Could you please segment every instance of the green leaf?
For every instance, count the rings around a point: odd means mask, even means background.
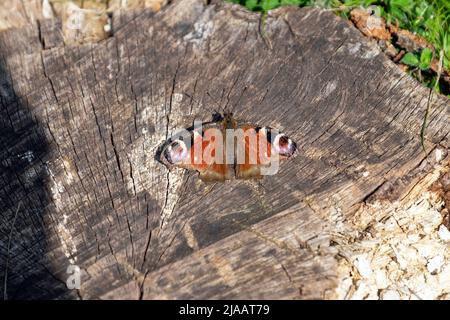
[[[249,10],[253,10],[257,8],[258,4],[258,0],[246,0],[245,3],[245,8],[246,6]]]
[[[433,54],[431,49],[427,48],[426,48],[422,50],[420,58],[420,62],[419,65],[420,69],[425,70],[429,68],[431,63],[432,57]]]
[[[261,7],[264,12],[266,12],[277,7],[280,3],[279,0],[262,0],[261,3]]]
[[[379,17],[381,17],[383,13],[383,8],[380,6],[373,6],[373,10],[375,15]]]
[[[419,60],[415,54],[409,52],[405,54],[401,60],[401,62],[407,65],[414,66],[418,66],[419,62]]]
[[[284,6],[287,5],[302,5],[304,4],[303,2],[305,1],[297,0],[281,0],[280,3],[280,4]]]

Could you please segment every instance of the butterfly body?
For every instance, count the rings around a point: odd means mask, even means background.
[[[259,179],[268,173],[268,168],[275,164],[274,160],[284,159],[293,155],[296,149],[296,144],[284,134],[268,127],[262,127],[237,121],[231,113],[225,113],[211,122],[196,124],[193,128],[185,130],[164,142],[160,148],[158,160],[169,168],[178,167],[198,171],[200,179],[206,182],[220,182],[233,179]]]

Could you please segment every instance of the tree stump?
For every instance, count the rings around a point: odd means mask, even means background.
[[[199,0],[175,1],[156,14],[148,11],[113,16],[114,36],[95,44],[64,46],[59,23],[49,19],[0,33],[1,114],[0,275],[2,292],[7,299],[66,298],[97,299],[215,299],[230,298],[289,299],[330,297],[339,284],[338,273],[339,250],[336,237],[351,221],[360,206],[382,190],[393,202],[409,192],[418,179],[418,171],[439,149],[441,161],[448,161],[450,107],[447,98],[433,94],[423,150],[419,134],[430,91],[402,71],[346,21],[323,9],[289,7],[273,10],[262,23],[260,15],[227,3],[206,4]],[[162,142],[179,129],[191,126],[195,119],[210,120],[216,106],[206,92],[217,98],[219,105],[233,109],[236,118],[281,129],[298,143],[297,156],[282,165],[278,174],[258,181],[231,181],[213,184],[202,183],[195,173],[178,170],[169,172],[154,156]],[[66,286],[70,264],[81,269],[80,287],[72,290]],[[395,185],[394,192],[386,191],[385,185]]]

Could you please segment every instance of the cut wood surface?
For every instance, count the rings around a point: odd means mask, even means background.
[[[338,286],[338,251],[334,235],[352,220],[360,205],[380,192],[392,196],[392,202],[408,193],[418,178],[412,174],[438,150],[444,160],[449,147],[450,111],[448,99],[433,93],[423,149],[419,135],[430,91],[397,67],[356,29],[327,10],[289,7],[271,11],[263,24],[259,15],[234,5],[196,0],[175,1],[157,13],[145,11],[113,15],[114,36],[95,44],[64,46],[59,23],[49,19],[0,33],[0,92],[1,96],[0,169],[0,287],[8,299],[65,298],[98,299],[191,299],[246,298],[290,299],[331,297]],[[192,126],[194,119],[209,121],[217,107],[206,92],[217,98],[220,105],[232,108],[237,119],[281,129],[298,143],[297,156],[283,163],[278,174],[258,181],[231,180],[224,183],[204,184],[195,173],[179,170],[169,171],[154,158],[158,146],[179,129]],[[72,264],[81,268],[81,286],[77,291],[66,288],[67,267]],[[393,193],[385,186],[396,186]]]

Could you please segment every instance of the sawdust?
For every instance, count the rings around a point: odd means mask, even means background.
[[[327,297],[337,299],[450,299],[450,232],[446,223],[448,212],[448,204],[443,195],[447,195],[448,165],[439,166],[412,189],[404,199],[394,202],[378,199],[362,205],[352,220],[345,223],[346,229],[340,229],[332,237],[337,246],[339,263],[338,272],[339,284],[336,290]]]

